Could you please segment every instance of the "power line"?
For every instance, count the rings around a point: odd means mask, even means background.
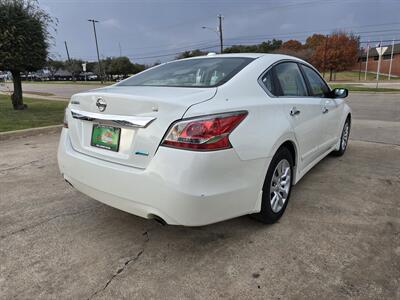
[[[177,48],[170,49],[168,50],[172,52],[168,54],[159,53],[163,50],[152,51],[143,53],[129,54],[125,56],[139,59],[156,58],[165,57],[178,54],[190,48],[192,49],[201,47],[199,50],[211,49],[217,46],[210,46],[210,43],[215,42],[212,40],[203,40],[205,41],[200,41],[189,44],[183,45]],[[317,33],[314,31],[302,31],[298,32],[294,32],[282,34],[264,35],[258,35],[242,36],[229,38],[225,38],[225,40],[234,41],[236,40],[239,41],[235,44],[249,44],[243,41],[254,41],[253,45],[258,41],[269,40],[275,38],[307,38],[306,34]],[[366,31],[354,32],[354,34],[359,34],[378,33],[375,35],[370,35],[370,37],[384,36],[389,35],[396,35],[400,30],[392,29],[382,29],[380,30],[374,30]],[[368,24],[353,26],[351,28],[377,27],[382,26],[396,25],[400,24],[400,22],[387,22],[389,23]],[[344,27],[346,28],[324,29],[319,32],[338,30],[350,29],[350,27]],[[159,45],[157,46],[150,46],[146,47],[134,48],[132,49],[159,48],[164,47]],[[233,46],[232,42],[225,45],[227,46]],[[178,45],[176,44],[168,44],[171,45]]]
[[[271,39],[276,38],[283,38],[287,37],[292,38],[296,37],[297,38],[305,38],[310,35],[299,34],[293,33],[289,34],[275,35],[265,36],[257,38],[242,39],[241,42],[235,43],[237,44],[231,43],[227,43],[226,46],[231,46],[241,44],[255,44],[259,41],[260,42]],[[185,51],[189,49],[194,49],[200,46],[199,50],[212,48],[215,46],[210,46],[210,42],[204,42],[202,43],[197,43],[189,44],[178,48],[166,49],[176,54]],[[145,52],[137,53],[130,53],[125,56],[132,57],[161,57],[165,55],[161,53],[166,50],[158,50],[156,51]],[[369,33],[371,32],[365,31],[362,33]],[[247,43],[243,41],[255,41],[253,42],[247,42]],[[396,31],[400,33],[400,29]],[[158,46],[154,46],[154,48],[158,48]],[[228,40],[233,40],[232,38]],[[388,30],[391,31],[393,30]],[[375,31],[370,31],[373,32]]]
[[[170,56],[181,54],[183,52],[175,52],[173,53],[166,54],[160,55],[148,56],[142,57],[138,57],[128,56],[129,58],[136,59],[141,59],[158,58]],[[196,49],[193,50],[205,50],[218,47],[220,45],[214,45],[212,46]],[[190,50],[185,50],[188,51]]]
[[[292,37],[296,35],[302,35],[307,34],[316,33],[315,30],[313,31],[307,31],[295,32],[280,34],[268,35],[270,36],[263,35],[243,36],[236,37],[232,38],[225,38],[225,40],[249,40],[268,39],[280,37]],[[400,31],[397,29],[381,29],[383,30],[372,31],[354,32],[354,34],[361,34],[368,33],[383,32],[396,31]],[[319,33],[323,33],[329,31],[329,32],[337,30],[338,31],[344,30],[344,28],[338,28],[334,29],[327,29],[319,30],[318,34]]]
[[[160,50],[145,52],[130,54],[127,55],[130,56],[135,56],[152,55],[152,54],[156,55],[156,54],[166,50],[171,51],[184,51],[188,49],[189,48],[194,49],[198,47],[204,47],[209,46],[211,42],[214,43],[217,41],[211,41],[209,42],[202,43],[196,44],[189,44],[181,47],[175,48],[171,48],[163,50]],[[153,48],[159,48],[158,46],[154,46]]]
[[[314,31],[302,31],[298,32],[291,32],[282,34],[268,35],[257,35],[243,36],[228,38],[224,39],[228,41],[237,40],[245,41],[250,40],[258,41],[256,40],[263,40],[276,38],[306,37],[304,34],[317,33]],[[180,49],[184,50],[190,47],[197,47],[206,46],[215,41],[213,40],[205,40],[201,41],[195,42],[185,45],[181,44],[182,46],[176,48],[168,49],[171,51],[179,51]],[[400,24],[400,22],[390,22],[392,23],[368,24],[364,25],[354,26],[351,28],[365,27],[384,26]],[[145,47],[135,48],[130,48],[133,49],[161,48],[176,45],[178,44],[166,44],[162,45],[157,45]],[[382,33],[391,31],[395,32],[400,30],[387,29],[383,29],[378,31],[373,31],[355,32],[355,34],[367,33],[380,32]],[[138,56],[149,55],[153,53],[155,55],[161,51],[159,50],[157,51],[152,51],[143,53],[129,54],[129,56]],[[335,30],[335,29],[324,29],[319,32],[324,32],[331,31]],[[341,29],[335,28],[337,30]],[[341,28],[342,29],[346,28]]]

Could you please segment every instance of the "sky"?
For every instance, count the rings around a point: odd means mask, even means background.
[[[234,44],[254,44],[273,38],[285,40],[296,39],[304,42],[306,37],[314,33],[327,34],[336,30],[343,30],[359,34],[364,47],[369,40],[374,45],[380,40],[400,39],[400,0],[242,0],[39,0],[39,5],[58,21],[57,32],[52,33],[54,37],[50,50],[51,56],[55,59],[66,59],[65,40],[67,42],[71,58],[78,58],[94,62],[97,57],[92,24],[86,20],[95,19],[99,21],[96,25],[100,54],[102,58],[110,56],[128,56],[133,62],[150,64],[159,61],[163,62],[173,59],[176,54],[185,50],[201,49],[218,52],[219,38],[217,33],[201,26],[217,29],[217,14],[223,14],[223,28],[224,44],[228,46]]]

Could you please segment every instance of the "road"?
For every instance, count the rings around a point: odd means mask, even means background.
[[[79,193],[65,183],[59,174],[56,162],[57,135],[40,136],[11,140],[0,144],[0,298],[52,299],[57,298],[90,299],[128,298],[133,299],[215,299],[220,298],[243,299],[287,299],[291,298],[360,299],[400,299],[400,95],[376,96],[357,94],[348,99],[354,110],[351,140],[346,154],[340,158],[329,156],[308,173],[295,187],[287,211],[278,224],[268,226],[261,224],[246,216],[208,226],[193,228],[161,225],[106,206]]]

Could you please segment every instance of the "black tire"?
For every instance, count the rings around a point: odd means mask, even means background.
[[[293,158],[289,150],[285,147],[281,147],[274,156],[270,163],[264,183],[263,187],[263,191],[261,209],[259,213],[253,215],[256,219],[264,223],[271,224],[277,222],[282,216],[287,206],[288,202],[290,198],[293,176]],[[283,205],[279,211],[274,211],[271,203],[273,196],[271,196],[277,193],[271,190],[273,176],[276,178],[276,169],[280,162],[287,166],[284,160],[289,164],[290,169],[289,188],[286,199],[284,201]]]
[[[340,140],[340,145],[339,150],[336,150],[331,153],[335,156],[342,156],[345,152],[347,148],[350,134],[351,124],[350,117],[347,117],[347,118],[343,127]],[[347,135],[346,132],[346,127],[347,129]]]

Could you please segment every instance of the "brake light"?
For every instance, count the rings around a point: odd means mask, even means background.
[[[203,151],[208,151],[226,149],[232,147],[229,141],[229,135],[246,116],[247,112],[242,111],[240,112],[226,113],[183,120],[172,124],[161,145],[183,149],[187,149]]]

